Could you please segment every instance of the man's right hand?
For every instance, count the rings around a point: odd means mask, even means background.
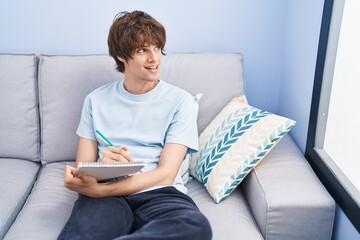
[[[132,162],[133,161],[131,156],[128,152],[128,147],[124,146],[121,147],[121,148],[110,146],[103,152],[103,154],[102,161],[107,162],[115,162]]]

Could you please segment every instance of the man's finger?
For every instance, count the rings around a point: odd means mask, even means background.
[[[77,169],[74,169],[72,172],[72,174],[74,177],[81,178],[82,176],[82,172]]]
[[[130,154],[126,151],[121,151],[121,155],[125,158],[123,159],[127,161],[127,162],[131,162],[132,160],[132,158]]]

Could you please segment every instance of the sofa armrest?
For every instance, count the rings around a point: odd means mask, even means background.
[[[335,202],[323,186],[298,148],[289,135],[286,135],[261,163],[249,174],[241,185],[251,211],[264,238],[268,240],[277,239],[331,239],[333,225],[335,214]]]

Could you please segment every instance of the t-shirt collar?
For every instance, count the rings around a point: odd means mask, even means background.
[[[163,83],[160,79],[159,82],[154,88],[147,92],[143,94],[133,94],[127,91],[124,87],[124,82],[123,80],[118,82],[118,88],[120,92],[120,94],[127,98],[128,99],[135,101],[144,101],[150,99],[151,99],[156,96],[160,89],[163,84]]]

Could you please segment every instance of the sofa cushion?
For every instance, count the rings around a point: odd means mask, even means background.
[[[23,206],[26,200],[30,193],[37,176],[40,167],[38,163],[32,161],[19,159],[0,158],[0,204],[0,239],[2,239],[5,234],[10,227],[13,222]]]
[[[115,63],[113,59],[106,55],[63,56],[57,56],[41,55],[39,65],[40,113],[42,128],[41,160],[43,164],[67,160],[74,160],[76,157],[76,152],[78,141],[78,137],[76,132],[80,119],[81,110],[85,96],[98,87],[113,81],[120,80],[123,75],[115,70]]]
[[[122,74],[115,71],[115,63],[112,58],[106,55],[68,56],[57,56],[41,55],[39,65],[40,116],[42,125],[42,136],[41,161],[44,163],[75,159],[78,139],[75,133],[80,119],[81,109],[85,96],[97,87],[122,78]],[[199,112],[198,120],[199,132],[206,126],[222,107],[226,103],[233,97],[244,92],[242,57],[240,53],[221,53],[222,68],[218,68],[220,53],[173,53],[164,57],[161,76],[162,80],[171,83],[187,90],[194,95],[200,92],[204,94]]]
[[[34,239],[41,240],[56,239],[69,217],[74,203],[77,198],[77,194],[67,189],[63,185],[63,169],[66,162],[62,163],[50,163],[43,167],[32,192],[26,204],[20,213],[16,221],[9,230],[4,239]],[[263,239],[261,234],[255,223],[242,193],[238,188],[222,205],[216,205],[211,199],[202,185],[195,181],[190,181],[187,185],[189,195],[208,219],[212,227],[213,235],[213,239],[235,239],[240,235],[246,239]],[[243,231],[239,232],[239,226]]]
[[[204,185],[217,204],[228,196],[241,182],[245,177],[272,149],[278,142],[291,128],[295,123],[294,121],[253,107],[246,104],[243,96],[239,96],[232,99],[213,120],[201,134],[199,138],[199,152],[193,154],[190,160],[190,172],[196,179]]]
[[[19,214],[16,220],[9,230],[4,239],[33,239],[42,240],[56,239],[69,217],[78,194],[69,190],[64,187],[63,176],[63,170],[66,163],[51,163],[42,168],[37,181],[25,205]]]
[[[200,134],[210,122],[220,111],[227,102],[237,95],[245,94],[244,89],[243,62],[243,57],[241,53],[172,53],[164,56],[161,71],[161,79],[180,87],[188,91],[192,94],[203,93],[203,96],[200,102],[200,106],[198,120],[198,128]]]
[[[0,157],[28,159],[34,161],[40,161],[40,140],[37,91],[37,57],[33,54],[0,54],[0,122],[2,138],[7,138],[0,143]]]
[[[214,240],[240,239],[263,240],[263,238],[254,220],[243,195],[240,189],[236,189],[231,196],[228,197],[225,201],[220,204],[215,204],[203,186],[198,182],[192,179],[186,186],[188,190],[188,195],[192,198],[199,208],[209,221],[212,228],[213,236]]]

